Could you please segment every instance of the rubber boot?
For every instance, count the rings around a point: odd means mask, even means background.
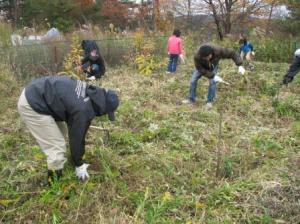
[[[47,181],[49,186],[50,186],[56,181],[60,179],[62,175],[62,170],[58,170],[52,171],[54,170],[48,170],[48,177]]]

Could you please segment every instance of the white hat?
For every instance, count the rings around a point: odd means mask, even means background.
[[[300,48],[296,50],[294,54],[296,54],[294,55],[300,57]]]

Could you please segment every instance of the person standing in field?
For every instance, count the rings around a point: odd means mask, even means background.
[[[167,49],[169,57],[169,63],[167,69],[167,73],[175,73],[177,68],[178,58],[180,57],[183,61],[183,52],[182,39],[180,38],[181,34],[180,30],[176,29],[175,29],[172,36],[168,38]]]

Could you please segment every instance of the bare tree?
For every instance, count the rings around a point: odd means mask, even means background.
[[[0,0],[0,10],[4,12],[6,16],[6,18],[12,21],[13,26],[17,26],[16,25],[20,18],[21,14],[21,9],[23,5],[23,1],[21,0]]]
[[[268,20],[265,32],[267,33],[265,34],[269,34],[270,30],[271,22],[273,14],[273,12],[275,5],[276,1],[274,0],[271,2],[269,16],[268,15]]]
[[[192,28],[192,21],[193,13],[195,9],[194,6],[196,6],[198,1],[199,0],[180,0],[182,1],[174,0],[170,0],[172,7],[172,11],[173,11],[175,15],[181,16],[184,18],[185,18],[186,23],[186,27],[190,29]]]
[[[158,28],[160,21],[161,17],[160,19],[160,1],[158,0],[154,0],[153,3],[153,9],[154,25],[154,30],[158,30]]]
[[[217,8],[213,1],[214,0],[204,0],[204,2],[206,2],[209,6],[209,7],[212,12],[213,16],[217,29],[217,30],[220,40],[223,40],[224,36],[224,34],[221,24],[221,18],[219,14],[218,13]]]
[[[202,0],[206,5],[213,17],[217,30],[220,41],[227,35],[231,33],[233,23],[240,23],[247,18],[252,15],[258,16],[267,5],[265,0]]]

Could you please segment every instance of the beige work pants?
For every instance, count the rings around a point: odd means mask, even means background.
[[[57,170],[62,169],[66,160],[65,156],[66,148],[65,138],[67,129],[66,128],[65,122],[56,122],[53,117],[48,115],[40,114],[34,111],[29,104],[25,96],[25,90],[23,90],[18,102],[18,110],[21,117],[27,127],[38,143],[42,150],[46,154],[47,160],[48,170]]]

